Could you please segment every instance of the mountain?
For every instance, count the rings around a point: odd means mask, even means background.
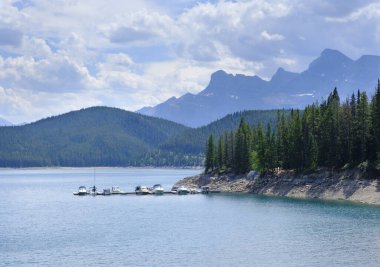
[[[3,126],[11,126],[14,125],[10,122],[0,117],[0,127]]]
[[[186,94],[178,98],[173,97],[166,101],[154,107],[147,107],[140,109],[139,113],[171,120],[192,127],[202,126],[233,112],[244,110],[301,108],[315,101],[325,99],[334,87],[338,88],[342,100],[358,89],[365,90],[371,94],[380,75],[380,56],[364,55],[357,60],[353,60],[336,50],[325,49],[318,58],[311,62],[306,70],[300,73],[293,73],[279,68],[268,82],[257,76],[233,75],[220,70],[212,74],[208,86],[198,94]]]
[[[101,107],[92,107],[41,120],[34,123],[21,126],[5,127],[0,127],[0,167],[58,166],[115,166],[144,165],[146,154],[156,149],[170,137],[185,131],[187,127],[170,121],[149,117],[115,108]],[[165,160],[165,165],[171,165],[170,159],[165,158],[169,153],[160,154]]]

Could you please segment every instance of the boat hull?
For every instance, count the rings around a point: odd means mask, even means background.
[[[148,192],[135,192],[136,195],[147,195],[151,193]]]
[[[179,195],[185,195],[189,193],[189,191],[187,190],[178,190],[177,193]]]
[[[153,194],[158,195],[163,195],[164,194],[164,190],[157,190],[153,192]]]

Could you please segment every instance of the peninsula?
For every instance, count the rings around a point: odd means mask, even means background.
[[[380,204],[380,80],[375,94],[369,102],[366,92],[360,92],[343,102],[340,99],[336,88],[329,96],[328,99],[320,104],[314,104],[301,111],[292,109],[289,115],[279,112],[277,122],[274,127],[268,123],[265,129],[260,123],[255,127],[251,127],[242,119],[237,131],[227,132],[218,138],[216,145],[211,134],[206,146],[205,172],[201,175],[181,180],[178,185],[184,184],[191,187],[206,186],[225,192],[250,192],[259,194],[294,197],[303,197],[327,199],[343,199],[373,204]]]

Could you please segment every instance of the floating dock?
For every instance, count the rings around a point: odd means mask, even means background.
[[[141,195],[134,193],[136,192],[125,192],[117,193],[105,194],[102,192],[96,192],[96,194],[91,193],[81,194],[77,193],[79,192],[73,192],[73,195],[85,196],[86,195],[100,195],[104,196],[119,195],[136,195],[140,196]],[[161,194],[157,194],[151,193],[145,195],[181,195],[174,191],[165,191]],[[199,194],[203,194],[216,193],[220,193],[220,191],[216,190],[211,190],[207,193],[204,193],[196,191],[197,192],[191,192],[186,195]]]

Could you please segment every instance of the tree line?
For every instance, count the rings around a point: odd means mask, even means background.
[[[262,172],[274,172],[277,168],[286,169],[292,169],[302,172],[314,171],[318,167],[327,167],[333,169],[345,167],[354,167],[360,164],[375,168],[380,164],[380,81],[378,81],[377,88],[373,97],[370,101],[365,91],[358,91],[345,101],[341,101],[336,88],[330,94],[327,99],[320,104],[316,103],[308,106],[303,110],[291,110],[290,114],[278,111],[275,127],[268,123],[264,128],[261,123],[251,128],[242,118],[238,127],[235,131],[226,132],[216,140],[210,134],[206,146],[205,173],[216,172],[246,173],[253,169]]]

